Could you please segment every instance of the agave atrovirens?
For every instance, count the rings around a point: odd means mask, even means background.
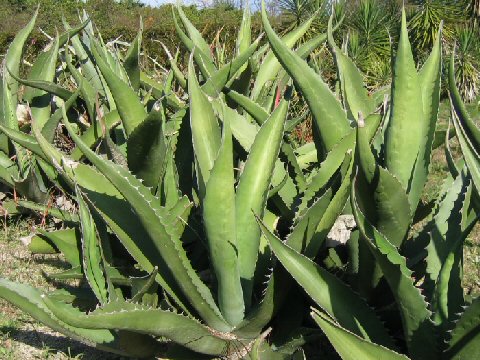
[[[312,315],[343,359],[406,359],[405,352],[412,359],[455,359],[475,357],[478,350],[478,321],[479,301],[464,297],[462,286],[462,244],[477,221],[477,190],[471,186],[470,176],[461,163],[455,166],[430,212],[426,212],[420,198],[427,176],[436,125],[440,93],[441,63],[441,37],[439,33],[431,55],[417,74],[408,38],[405,16],[403,12],[401,36],[396,55],[390,105],[374,139],[365,124],[364,116],[373,113],[362,86],[362,79],[358,71],[330,38],[330,44],[336,58],[342,89],[342,99],[347,111],[356,121],[356,142],[353,159],[353,182],[350,192],[352,209],[358,228],[352,235],[347,245],[348,257],[345,267],[338,268],[336,277],[298,252],[296,248],[283,243],[264,226],[262,228],[277,258],[322,310],[313,310]],[[316,89],[314,85],[314,74],[303,69],[301,60],[282,46],[269,26],[264,11],[263,18],[269,40],[278,58],[300,87]],[[470,150],[470,173],[474,179],[472,166],[478,166],[478,155],[474,155],[472,143],[467,142],[459,122],[455,123],[466,157]],[[455,108],[472,133],[478,131],[462,109],[460,98],[451,84],[451,93]],[[421,219],[425,219],[423,228],[414,232],[411,227]]]
[[[179,7],[177,11],[184,28],[175,20],[180,38],[191,54],[187,76],[180,73],[172,58],[172,69],[163,86],[141,72],[138,66],[142,34],[141,29],[122,61],[120,53],[110,51],[85,18],[83,36],[71,32],[71,47],[64,48],[62,60],[63,76],[77,85],[75,92],[68,91],[52,78],[39,81],[15,79],[29,87],[49,92],[64,100],[50,120],[32,114],[32,135],[5,127],[1,129],[8,137],[54,168],[59,188],[78,203],[78,215],[69,217],[74,228],[39,234],[30,245],[44,251],[61,250],[73,268],[50,278],[85,278],[94,295],[81,309],[94,311],[86,313],[70,305],[77,297],[65,291],[46,294],[27,286],[0,280],[0,295],[48,325],[77,339],[110,351],[138,356],[160,353],[173,358],[194,352],[195,356],[243,358],[262,352],[265,356],[289,358],[305,340],[302,331],[295,333],[295,342],[289,343],[292,329],[276,330],[275,352],[264,340],[285,296],[286,274],[280,270],[270,277],[265,294],[263,284],[272,265],[266,244],[256,223],[254,213],[275,229],[279,218],[293,220],[296,204],[307,194],[304,207],[332,176],[337,175],[329,186],[331,195],[339,188],[337,169],[341,163],[331,167],[329,175],[307,183],[292,148],[284,139],[285,126],[292,128],[297,120],[285,123],[288,107],[288,78],[271,51],[266,46],[255,52],[260,39],[252,43],[249,29],[250,13],[246,5],[236,57],[229,63],[217,69],[210,48]],[[52,145],[52,132],[60,120],[77,146],[69,155]],[[311,19],[284,37],[285,45],[291,48],[311,25]],[[297,49],[298,56],[305,57],[327,38],[322,33]],[[248,85],[256,67],[249,57],[262,58],[251,96]],[[175,96],[173,80],[188,92],[188,104],[184,103]],[[341,209],[337,207],[328,211],[329,217],[322,226],[328,231]],[[85,113],[92,124],[86,129],[76,118],[77,113]],[[228,106],[225,96],[238,105],[238,110]],[[310,251],[314,255],[322,241],[317,240]],[[52,50],[52,63],[56,64],[58,47]],[[200,70],[203,80],[198,82],[195,66]]]

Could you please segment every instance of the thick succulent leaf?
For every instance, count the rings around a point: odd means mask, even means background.
[[[142,46],[143,27],[143,23],[140,21],[140,28],[137,35],[131,44],[125,56],[123,64],[124,67],[129,79],[131,87],[136,91],[138,91],[140,84],[140,66],[139,62],[141,46]]]
[[[96,154],[76,135],[68,122],[64,120],[64,124],[72,138],[87,158],[118,190],[125,198],[138,215],[140,221],[150,236],[163,260],[168,266],[177,283],[182,289],[185,295],[189,299],[191,304],[208,324],[220,330],[226,330],[230,328],[224,321],[214,301],[210,291],[193,269],[177,234],[167,211],[158,205],[159,199],[152,195],[151,191],[125,169],[102,158]]]
[[[430,55],[417,76],[420,83],[422,94],[424,120],[426,125],[426,132],[423,138],[411,182],[409,198],[412,205],[412,209],[416,209],[417,205],[420,200],[424,186],[426,182],[431,158],[431,154],[436,133],[436,128],[440,98],[442,63],[442,33],[440,29],[437,35],[437,39]]]
[[[263,233],[267,238],[272,249],[276,256],[285,268],[290,274],[301,286],[313,300],[317,304],[344,327],[359,336],[389,347],[394,347],[393,342],[382,323],[372,308],[350,288],[335,276],[283,243],[274,235],[259,221]]]
[[[36,89],[42,90],[53,95],[57,96],[63,100],[68,100],[73,94],[72,92],[53,82],[38,80],[23,79],[17,76],[8,68],[7,69],[12,78],[14,79],[19,83],[26,86]]]
[[[103,350],[118,352],[108,345],[114,345],[116,336],[113,331],[102,329],[94,330],[71,326],[53,315],[53,314],[45,304],[44,299],[39,291],[29,286],[15,283],[4,279],[0,279],[0,297],[10,302],[39,321],[53,329],[62,333],[72,338]],[[125,354],[125,352],[120,352],[120,354]]]
[[[369,95],[367,90],[364,85],[363,76],[353,62],[336,44],[333,35],[333,20],[334,16],[331,15],[328,24],[328,41],[333,53],[335,57],[342,93],[343,102],[349,114],[349,118],[358,120],[359,113],[366,117],[376,110],[375,104],[373,100]]]
[[[48,51],[43,53],[37,58],[28,75],[28,80],[38,81],[53,82],[55,75],[56,65],[59,47],[59,38],[57,37]],[[32,116],[38,123],[41,130],[50,117],[51,113],[51,94],[43,90],[31,88],[28,88],[24,95],[24,99],[30,102]]]
[[[161,113],[153,110],[142,123],[136,127],[127,140],[127,153],[128,167],[131,172],[144,181],[144,185],[148,187],[156,187],[160,181],[161,175],[164,172],[167,148],[163,131],[163,123]]]
[[[94,146],[97,142],[102,136],[102,132],[99,122],[95,122],[92,126],[89,127],[86,131],[82,133],[81,138],[82,142],[83,142],[90,147]],[[108,131],[112,129],[121,123],[121,119],[119,114],[117,110],[113,110],[105,115],[103,119],[105,126],[105,130]],[[83,154],[80,149],[77,147],[73,149],[71,156],[73,160],[79,161]]]
[[[334,347],[337,352],[343,360],[369,360],[375,358],[375,359],[390,360],[407,360],[409,358],[385,347],[372,342],[357,335],[347,330],[334,321],[328,316],[317,310],[313,309],[311,315],[315,321],[326,335]]]
[[[209,56],[210,59],[213,63],[212,52],[209,45],[205,40],[200,33],[190,21],[187,17],[183,11],[182,7],[178,3],[177,10],[179,14],[181,20],[187,32],[189,37],[194,44],[205,54]]]
[[[89,49],[89,46],[85,45],[80,38],[78,34],[70,38],[71,43],[75,51],[76,56],[79,64],[82,70],[82,74],[88,81],[86,82],[94,88],[94,94],[97,92],[103,95],[105,94],[103,87],[102,82],[94,64],[88,53],[86,49]],[[65,28],[70,30],[70,25],[63,19],[62,19]],[[68,65],[68,56],[67,58],[67,67]]]
[[[470,140],[471,144],[476,152],[480,152],[480,130],[477,126],[467,110],[456,85],[456,78],[454,65],[455,63],[455,55],[454,51],[452,51],[449,63],[449,69],[448,73],[449,85],[450,100],[454,110],[465,133]]]
[[[160,269],[156,277],[157,281],[162,287],[184,311],[188,311],[185,304],[189,301],[183,295],[181,290],[173,278],[167,264],[163,262],[160,254],[152,241],[148,241],[150,235],[147,232],[137,216],[133,216],[128,203],[116,189],[111,184],[107,179],[90,167],[80,164],[75,170],[75,178],[88,200],[119,239],[122,244],[144,271],[151,273],[156,266]],[[184,224],[188,216],[171,222],[176,223]],[[137,240],[142,238],[142,242]]]
[[[233,145],[229,119],[226,116],[223,125],[223,141],[213,167],[210,174],[210,178],[206,186],[205,197],[203,203],[203,219],[208,241],[210,255],[218,285],[218,300],[220,309],[226,320],[233,326],[238,325],[243,319],[245,309],[238,262],[235,214],[235,181],[233,163]]]
[[[315,233],[316,229],[333,197],[332,189],[329,189],[316,200],[304,213],[297,221],[292,231],[288,236],[286,241],[289,246],[296,251],[303,254],[311,239]]]
[[[349,196],[349,192],[351,184],[351,176],[353,168],[353,158],[351,162],[348,155],[344,161],[344,165],[348,166],[348,168],[344,176],[343,176],[341,185],[333,197],[316,228],[314,233],[305,250],[304,255],[312,259],[316,257],[328,234],[340,215],[341,215],[346,205]]]
[[[63,230],[49,231],[39,230],[36,236],[40,237],[49,243],[54,245],[56,249],[57,249],[61,252],[72,267],[80,266],[82,260],[81,253],[81,235],[78,229],[61,229]]]
[[[408,36],[405,11],[402,11],[402,25],[399,43],[393,71],[392,100],[390,117],[386,133],[385,146],[385,157],[386,167],[400,182],[407,193],[410,193],[411,180],[419,152],[423,154],[425,150],[420,147],[425,145],[425,139],[430,119],[426,120],[423,112],[422,89],[415,65]]]
[[[465,129],[457,118],[458,117],[454,116],[453,121],[455,127],[457,138],[460,144],[464,159],[474,184],[477,191],[478,192],[480,188],[480,163],[479,161],[480,157],[478,153],[475,149],[473,144],[470,138],[469,138]]]
[[[38,212],[42,214],[47,214],[45,215],[56,217],[56,218],[68,223],[78,223],[79,219],[77,215],[68,211],[46,205],[39,204],[31,201],[17,200],[15,206],[19,208],[26,209]]]
[[[228,88],[224,88],[224,92],[228,97],[230,99],[236,102],[240,106],[259,124],[263,124],[268,117],[268,112],[261,106],[256,103],[246,96],[237,92],[234,90]]]
[[[53,144],[53,142],[58,125],[63,115],[63,111],[62,108],[58,108],[50,118],[46,122],[42,129],[42,133],[46,140]],[[66,112],[75,104],[80,93],[81,89],[79,88],[65,101],[62,107],[64,108]]]
[[[207,79],[216,72],[216,68],[213,62],[210,50],[206,53],[200,48],[196,46],[196,43],[191,40],[185,33],[178,23],[176,14],[174,9],[172,6],[172,12],[175,28],[178,36],[183,44],[192,55],[201,72],[203,76]]]
[[[274,52],[269,51],[263,60],[257,74],[251,96],[254,101],[258,98],[265,86],[274,81],[278,73],[282,67]],[[295,44],[309,29],[316,16],[314,15],[299,26],[288,33],[280,40],[287,49],[291,49]]]
[[[270,44],[275,55],[288,73],[293,78],[298,89],[300,89],[311,111],[314,121],[314,125],[320,136],[325,150],[329,151],[344,137],[350,132],[350,126],[346,114],[338,100],[321,78],[308,64],[286,46],[275,33],[268,20],[265,7],[263,7],[262,15],[263,23]]]
[[[430,240],[427,249],[427,255],[426,259],[427,267],[427,272],[431,280],[436,281],[443,263],[462,233],[461,222],[461,211],[462,211],[469,181],[464,170],[450,186],[448,192],[441,202],[436,212],[431,228],[429,228]]]
[[[358,180],[359,178],[358,186],[364,190],[359,193],[358,198],[363,208],[368,219],[377,229],[381,233],[396,247],[400,247],[407,234],[412,218],[409,200],[401,183],[387,170],[378,165],[370,147],[370,140],[369,135],[363,125],[362,119],[359,119],[357,131],[357,148],[356,153],[359,172]]]
[[[451,334],[451,338],[448,344],[449,346],[448,350],[446,351],[445,358],[454,360],[471,359],[475,358],[480,353],[480,328],[478,324],[480,323],[480,298],[477,298],[462,314]]]
[[[236,193],[236,226],[239,264],[246,307],[249,309],[253,287],[253,280],[259,247],[260,230],[256,223],[254,214],[262,218],[273,173],[283,138],[284,125],[288,107],[288,102],[283,100],[263,125],[256,135],[243,171],[240,178]]]
[[[206,82],[202,87],[202,89],[208,96],[217,97],[222,91],[225,85],[229,82],[248,60],[256,50],[261,39],[260,36],[256,41],[251,44],[248,48],[236,57],[231,62],[224,65],[217,71],[211,75]]]
[[[107,303],[108,296],[102,258],[101,250],[94,221],[86,203],[80,191],[77,186],[76,191],[76,196],[79,207],[79,213],[81,229],[81,238],[83,261],[83,270],[90,287],[101,304]]]
[[[324,33],[322,33],[317,35],[311,39],[307,41],[297,48],[296,52],[298,56],[299,55],[302,59],[304,59],[309,55],[316,49],[324,42],[327,40],[328,34]],[[345,18],[344,15],[335,25],[332,30],[332,33],[336,33],[334,32],[342,25]]]
[[[191,56],[189,64],[188,77],[188,82],[190,106],[190,123],[193,141],[193,145],[197,162],[199,166],[198,177],[200,188],[204,187],[207,182],[221,143],[221,135],[219,125],[211,104],[207,97],[200,88],[194,71],[193,60]]]
[[[67,66],[68,70],[74,79],[77,85],[86,104],[88,114],[91,120],[95,119],[96,97],[97,91],[92,83],[92,80],[88,81],[79,70],[72,65],[70,53],[69,55],[68,50],[65,55],[65,62]]]
[[[302,197],[298,212],[300,214],[305,210],[309,202],[315,197],[319,190],[325,186],[339,168],[344,161],[346,154],[353,152],[356,142],[356,135],[354,130],[353,130],[337,144],[334,147],[327,155],[324,161],[320,165],[318,173],[309,181]],[[368,117],[365,121],[365,128],[369,138],[372,138],[378,128],[381,118],[380,116],[375,114]]]
[[[21,58],[23,50],[24,45],[27,39],[34,27],[38,13],[39,8],[37,8],[32,18],[26,26],[19,31],[11,43],[5,57],[6,67],[10,70],[12,74],[18,76],[21,62]],[[14,94],[18,94],[18,83],[12,79],[7,79],[6,83],[9,85],[10,91]],[[11,106],[16,109],[16,107],[18,100],[17,96],[13,96]],[[4,76],[8,76],[5,73]]]
[[[406,342],[411,356],[416,359],[430,359],[437,356],[436,352],[437,346],[434,326],[430,319],[431,315],[426,303],[418,288],[415,287],[412,277],[412,272],[406,267],[406,259],[399,254],[395,246],[386,239],[366,218],[360,209],[357,200],[356,182],[352,187],[351,197],[352,207],[356,222],[362,236],[364,236],[384,275],[397,302],[402,320]]]
[[[214,332],[191,318],[173,312],[156,309],[151,309],[131,303],[109,304],[104,309],[100,308],[87,315],[68,304],[56,304],[46,296],[43,300],[51,312],[59,318],[63,319],[66,323],[91,329],[100,329],[125,330],[165,337],[192,350],[202,353],[213,355],[221,355],[227,347],[228,340],[221,338],[222,334]]]
[[[138,125],[145,119],[147,115],[141,102],[132,88],[127,84],[112,70],[99,53],[99,45],[92,43],[92,53],[99,68],[110,90],[115,102],[119,114],[128,137]]]
[[[236,43],[236,51],[238,55],[239,55],[245,51],[250,47],[251,43],[252,36],[251,31],[251,11],[250,4],[249,0],[246,0],[246,3],[242,5],[244,5],[244,9],[241,23],[238,32]],[[244,64],[238,72],[238,74],[244,72],[248,65]]]
[[[10,140],[18,144],[38,156],[43,158],[48,161],[49,160],[45,155],[39,144],[34,137],[23,132],[18,130],[12,129],[0,124],[0,131],[4,133]]]

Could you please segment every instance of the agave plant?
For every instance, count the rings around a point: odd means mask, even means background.
[[[27,86],[52,93],[64,100],[55,123],[49,125],[32,114],[32,133],[0,128],[13,141],[27,149],[52,167],[62,183],[62,190],[78,205],[78,214],[52,214],[65,217],[74,227],[49,233],[43,231],[29,243],[32,250],[44,252],[60,250],[72,267],[69,271],[49,276],[56,279],[84,278],[94,294],[79,309],[70,305],[80,300],[74,294],[63,291],[47,294],[27,286],[1,280],[0,295],[49,326],[74,338],[108,351],[142,357],[160,354],[171,357],[192,356],[243,358],[261,353],[274,358],[289,358],[304,341],[304,333],[297,332],[293,343],[289,342],[291,329],[276,330],[276,337],[284,339],[271,348],[265,339],[285,298],[286,274],[280,269],[271,274],[272,261],[254,215],[259,216],[273,232],[282,216],[287,222],[295,216],[296,202],[304,201],[303,208],[332,176],[331,193],[339,189],[340,163],[307,184],[292,148],[285,140],[285,127],[292,129],[299,120],[286,120],[290,90],[288,77],[271,51],[265,47],[256,51],[260,38],[251,43],[248,6],[245,11],[235,58],[218,69],[208,44],[178,6],[174,12],[176,28],[183,44],[191,53],[187,74],[182,74],[171,56],[172,69],[163,86],[139,70],[139,58],[142,35],[141,29],[125,56],[108,48],[87,21],[83,34],[70,34],[71,46],[65,48],[62,60],[63,75],[77,86],[73,93],[52,79],[39,81],[15,79]],[[60,122],[77,146],[69,153],[55,147],[45,131]],[[291,48],[310,26],[312,18],[284,37],[284,46]],[[327,38],[320,34],[296,49],[297,55],[304,58]],[[323,225],[327,233],[341,210],[338,206],[330,209]],[[173,80],[188,93],[188,103],[183,103],[174,93]],[[84,129],[72,113],[84,112],[90,124]],[[248,87],[255,66],[254,61],[258,61],[254,87]],[[317,246],[314,240],[311,251],[313,255]]]
[[[351,130],[354,146],[351,163],[352,185],[349,189],[352,209],[358,230],[353,232],[347,246],[348,260],[344,266],[336,268],[336,276],[314,262],[306,252],[291,243],[293,232],[284,243],[259,221],[273,251],[280,262],[321,310],[313,309],[312,316],[343,359],[407,359],[406,353],[411,359],[470,358],[478,352],[478,301],[464,298],[462,286],[462,244],[477,220],[476,203],[477,195],[471,183],[470,176],[461,163],[456,167],[420,230],[413,231],[413,227],[425,209],[420,199],[427,176],[440,96],[441,62],[441,37],[439,32],[432,52],[420,71],[416,70],[408,37],[405,12],[403,12],[401,35],[393,72],[392,99],[376,135],[369,128],[368,120],[376,111],[369,104],[359,71],[331,39],[342,84],[342,96],[347,116],[353,120],[356,128]],[[306,93],[309,89],[303,85],[312,87],[312,93],[320,91],[319,81],[312,72],[296,70],[304,66],[300,59],[282,45],[269,25],[264,11],[263,19],[269,41],[275,53],[297,84]],[[458,92],[452,99],[459,100]],[[466,122],[469,130],[473,123]],[[332,103],[332,108],[341,105]]]

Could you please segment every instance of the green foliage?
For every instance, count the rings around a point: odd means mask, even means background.
[[[303,352],[298,349],[323,332],[342,358],[429,359],[472,357],[477,348],[474,341],[478,336],[478,301],[469,302],[462,292],[462,245],[478,218],[478,204],[480,131],[467,113],[455,83],[454,60],[449,64],[449,87],[454,113],[453,125],[465,159],[455,162],[450,155],[451,175],[432,205],[422,203],[435,137],[451,135],[436,132],[442,77],[442,30],[438,30],[432,49],[423,66],[417,70],[407,28],[407,16],[403,10],[391,86],[369,94],[363,75],[333,32],[342,26],[337,12],[331,14],[325,33],[301,40],[315,26],[316,14],[280,37],[272,27],[264,6],[261,16],[267,42],[252,41],[251,11],[246,7],[231,51],[218,37],[213,42],[200,31],[194,17],[204,13],[194,8],[169,7],[181,51],[188,56],[188,67],[170,53],[171,43],[162,44],[170,65],[157,80],[143,69],[148,18],[142,23],[124,52],[118,43],[106,43],[104,35],[84,13],[81,23],[73,28],[64,20],[65,31],[57,36],[23,76],[20,67],[24,47],[34,27],[36,16],[13,40],[2,71],[0,111],[0,178],[8,187],[25,190],[19,194],[40,204],[22,200],[17,206],[44,212],[49,206],[31,194],[42,187],[75,203],[75,212],[53,208],[50,214],[68,224],[68,228],[39,232],[28,245],[32,251],[44,253],[61,252],[72,268],[47,277],[57,280],[84,279],[92,291],[84,302],[66,289],[64,297],[0,279],[0,296],[57,331],[107,351],[136,357],[253,359],[258,358],[289,359]],[[313,123],[314,142],[296,149],[290,132],[304,119],[294,117],[290,105],[295,95],[304,99]],[[336,67],[337,88],[334,93],[311,57],[326,41]],[[379,2],[361,1],[364,31],[371,35],[386,19]],[[17,106],[28,103],[32,116],[23,125],[16,116]],[[339,240],[331,229],[354,221],[355,225]],[[320,329],[313,329],[307,304],[313,302],[318,309],[310,313]],[[60,135],[72,142],[69,148],[58,145]],[[332,240],[348,243],[333,248]]]

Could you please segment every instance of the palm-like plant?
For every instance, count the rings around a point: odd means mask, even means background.
[[[461,26],[456,29],[456,33],[458,41],[458,49],[456,53],[456,62],[457,66],[455,75],[459,91],[464,101],[469,102],[473,101],[478,94],[479,79],[480,73],[480,52],[479,31],[478,26],[476,24],[469,26]]]
[[[396,27],[398,13],[399,9],[395,1],[362,0],[357,4],[350,6],[348,10],[349,22],[349,34],[346,39],[348,43],[348,49],[353,59],[359,68],[371,79],[371,83],[377,83],[379,79],[384,78],[383,71],[378,71],[389,67],[391,52],[391,37],[392,33]],[[389,78],[391,74],[387,74],[386,78]]]
[[[465,5],[464,1],[452,0],[413,0],[409,10],[413,14],[409,21],[409,27],[414,49],[417,53],[432,46],[435,40],[436,32],[441,22],[444,21],[443,36],[447,39],[452,39],[455,34],[455,28],[454,24],[458,24],[459,21],[466,20]]]

